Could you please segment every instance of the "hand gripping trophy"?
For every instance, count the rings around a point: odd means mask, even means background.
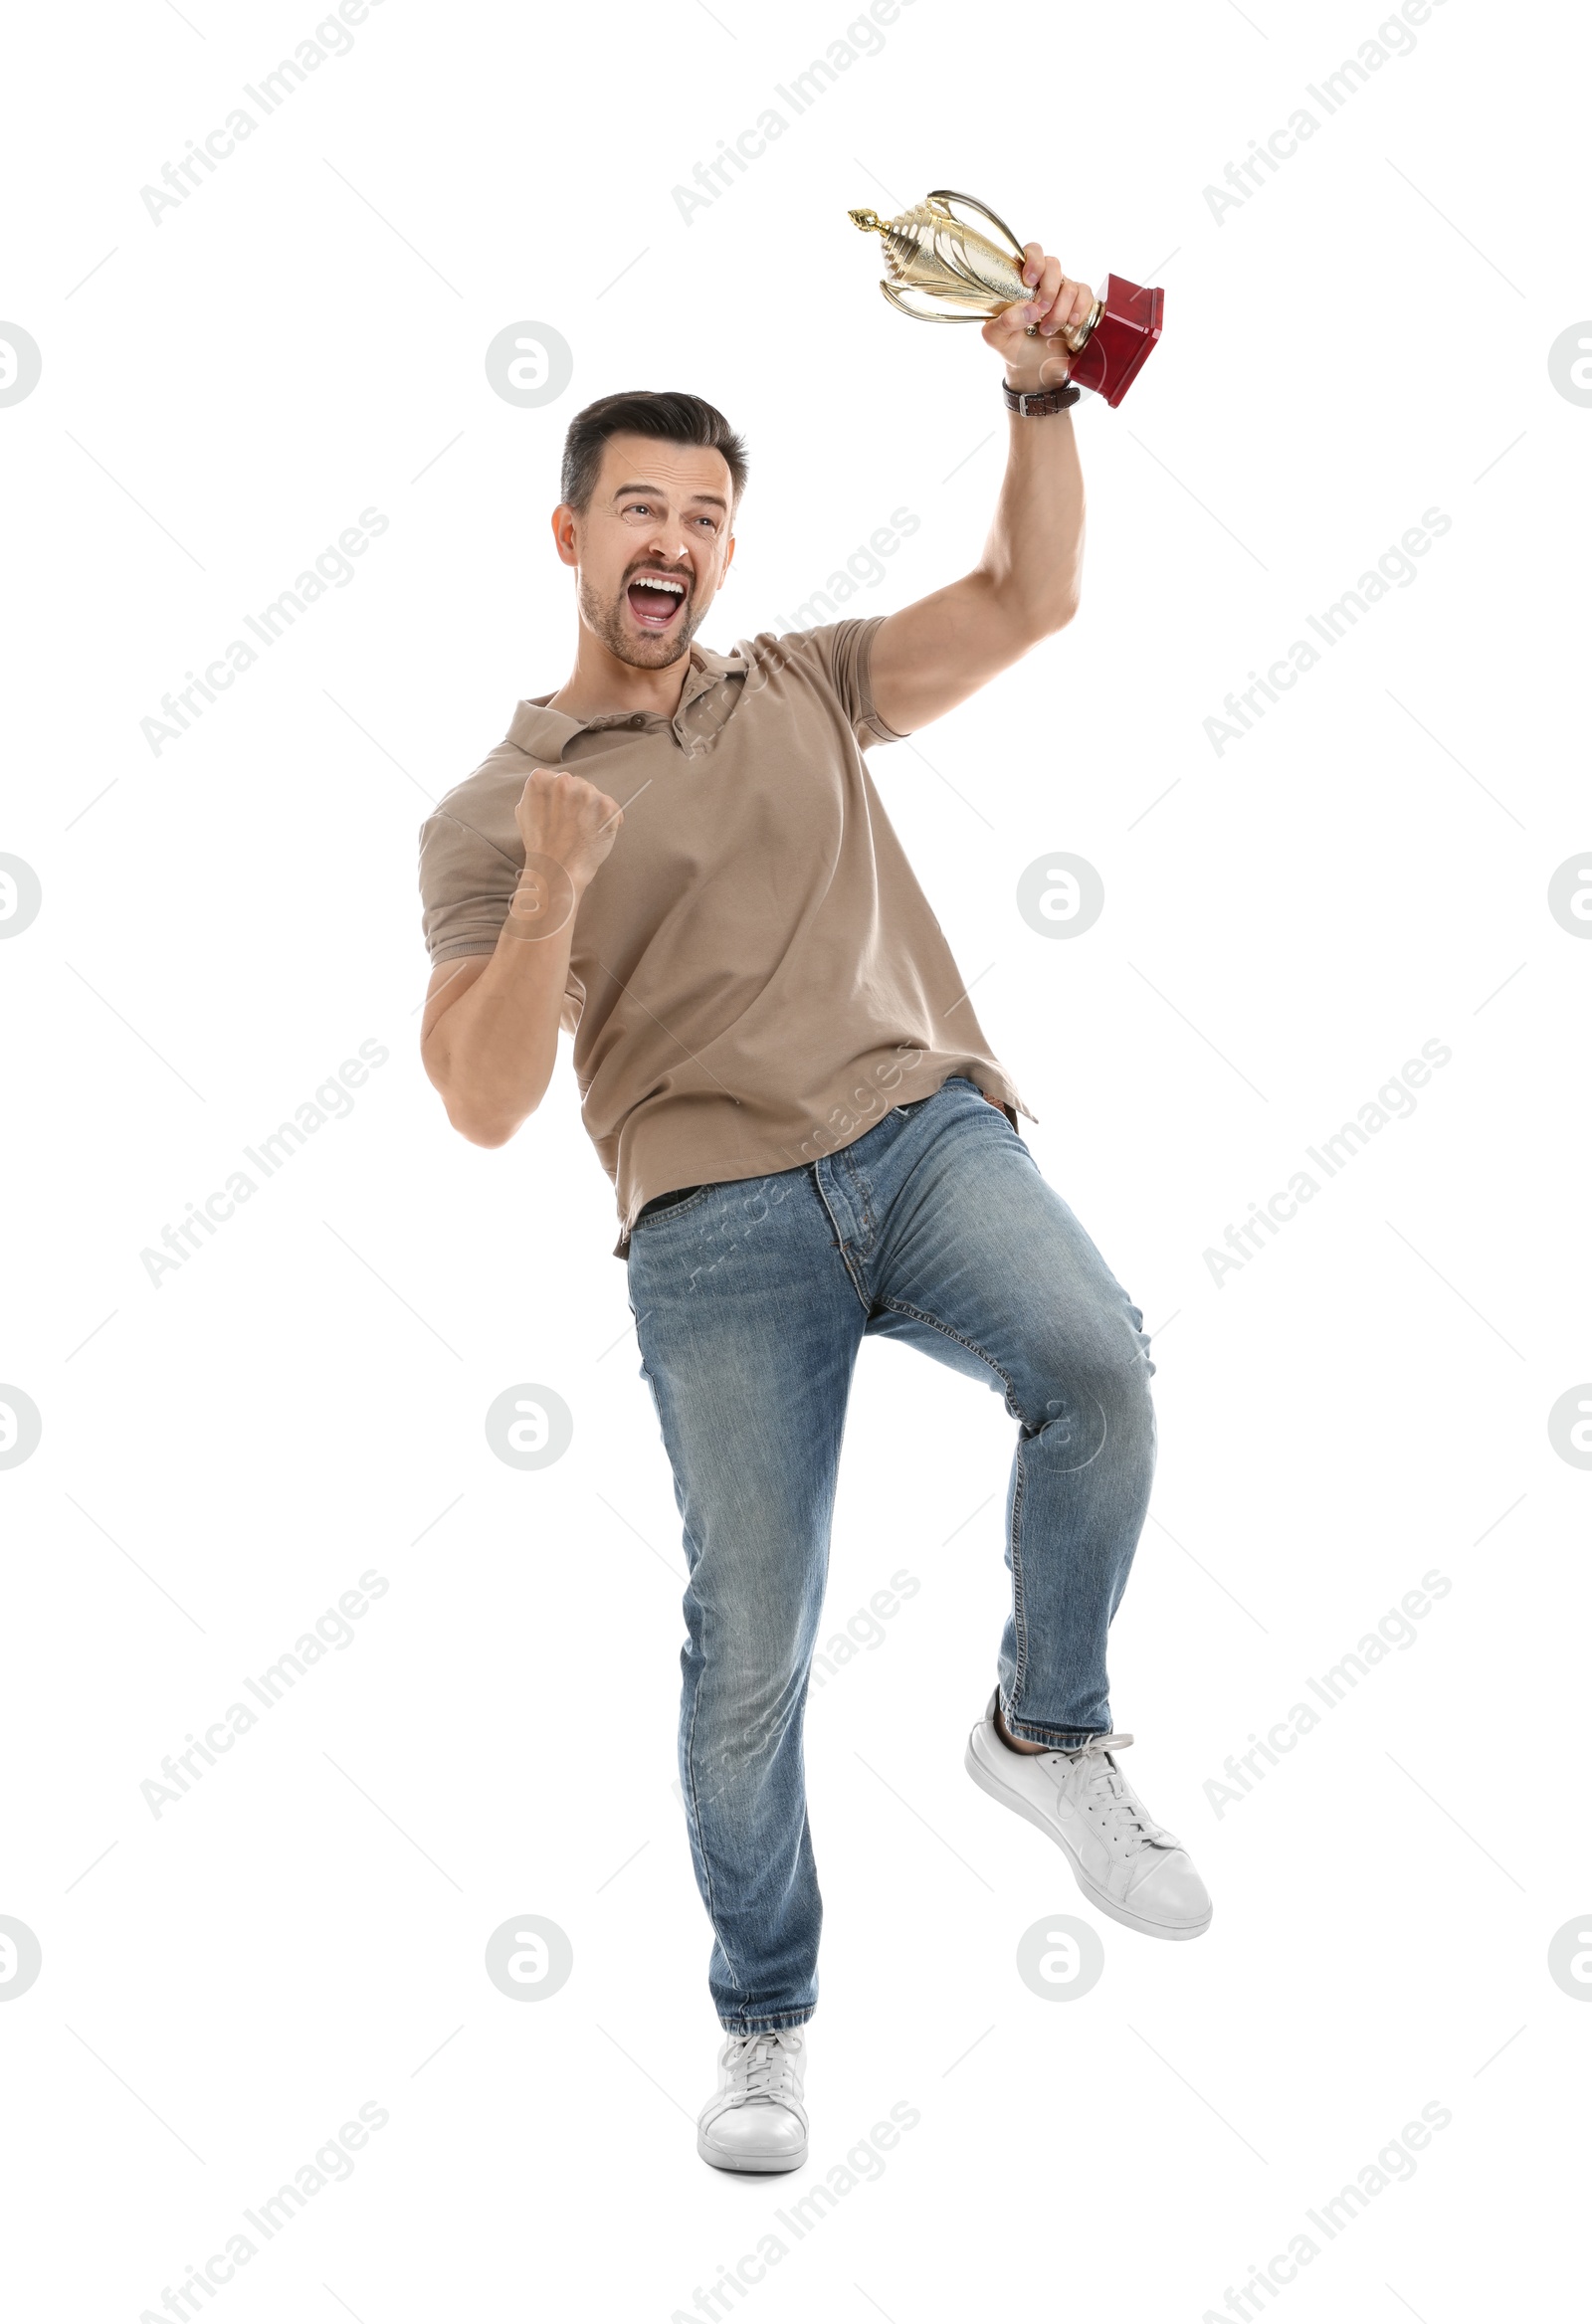
[[[852,209],[848,215],[861,230],[882,235],[889,279],[880,284],[885,297],[913,319],[940,322],[979,321],[1030,295],[1023,281],[1024,247],[1000,218],[975,198],[947,189],[935,189],[922,202],[893,220],[881,221],[872,209]],[[1112,408],[1119,404],[1161,334],[1164,293],[1160,288],[1141,288],[1110,273],[1084,324],[1058,333],[1072,356],[1070,382],[1101,395]],[[976,212],[1003,240],[999,243],[955,215],[952,204]],[[952,311],[909,303],[911,293],[944,302]]]

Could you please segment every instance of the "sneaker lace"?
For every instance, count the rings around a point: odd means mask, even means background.
[[[1131,1841],[1136,1838],[1144,1842],[1177,1844],[1172,1836],[1149,1817],[1109,1754],[1131,1745],[1135,1739],[1131,1733],[1114,1733],[1094,1737],[1079,1752],[1066,1754],[1067,1762],[1081,1771],[1081,1787],[1091,1807],[1104,1825],[1107,1837]]]
[[[725,2060],[731,2077],[730,2100],[734,2105],[757,2099],[786,2100],[794,2095],[793,2054],[781,2033],[764,2033],[730,2038],[737,2043]]]

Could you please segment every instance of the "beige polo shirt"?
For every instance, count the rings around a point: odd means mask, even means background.
[[[994,1101],[1034,1118],[988,1047],[946,941],[887,816],[862,754],[873,744],[899,739],[876,714],[869,683],[876,616],[782,636],[763,632],[723,658],[696,645],[676,714],[619,713],[583,720],[545,707],[550,695],[519,702],[505,739],[423,823],[419,842],[423,928],[432,963],[495,950],[524,860],[513,811],[535,765],[575,769],[624,808],[623,826],[577,908],[565,1010],[586,1128],[615,1187],[621,1230],[614,1257],[627,1258],[631,1226],[646,1201],[681,1186],[747,1179],[802,1166],[857,1140],[895,1105],[931,1094],[950,1074],[966,1074]]]

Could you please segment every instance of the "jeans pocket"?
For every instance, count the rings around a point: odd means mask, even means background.
[[[711,1184],[702,1184],[695,1187],[672,1191],[672,1195],[653,1198],[637,1216],[631,1231],[633,1237],[643,1229],[667,1223],[692,1208],[714,1190]]]

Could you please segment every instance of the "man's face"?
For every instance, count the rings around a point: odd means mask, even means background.
[[[707,612],[733,554],[730,475],[720,453],[635,435],[618,435],[608,441],[596,489],[584,515],[561,503],[552,519],[559,555],[576,569],[581,620],[617,660],[639,668],[662,669],[681,659]]]

